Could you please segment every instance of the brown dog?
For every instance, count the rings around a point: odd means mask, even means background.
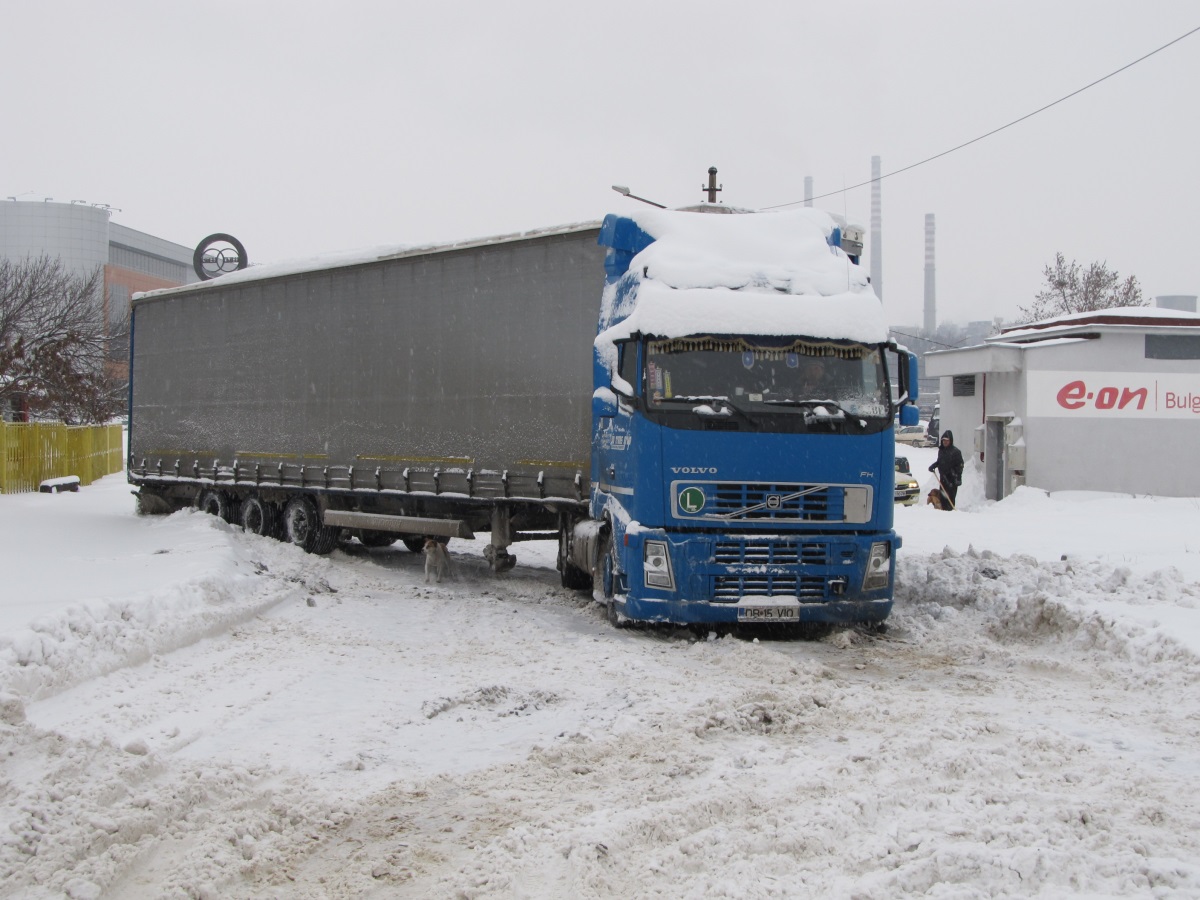
[[[454,577],[451,565],[451,559],[445,544],[433,538],[428,538],[425,542],[423,550],[425,557],[425,582],[429,583],[432,579],[439,584],[444,576],[452,580]]]
[[[935,507],[936,509],[948,511],[952,509],[948,498],[940,488],[935,488],[927,494],[927,503]]]

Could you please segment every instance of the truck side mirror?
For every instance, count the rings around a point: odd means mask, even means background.
[[[599,388],[594,391],[592,401],[592,412],[594,418],[611,418],[616,416],[618,407],[617,395],[611,390],[606,388]]]
[[[919,424],[919,410],[915,406],[906,403],[902,405],[899,411],[899,424],[902,426],[911,426]]]

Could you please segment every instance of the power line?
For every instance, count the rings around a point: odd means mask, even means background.
[[[830,192],[819,196],[761,208],[767,210],[809,202],[838,194],[871,184],[918,167],[985,139],[1051,108],[1105,81],[1200,31],[1200,26],[1185,33],[1154,50],[1110,73],[1036,110],[973,139],[897,170],[838,191]]]
[[[914,340],[922,341],[950,349],[958,349],[966,338],[964,338],[955,344],[948,344],[928,338],[909,334],[891,328],[889,333]]]

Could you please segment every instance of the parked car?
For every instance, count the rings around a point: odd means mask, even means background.
[[[904,426],[897,429],[895,435],[896,442],[925,447],[929,445],[927,436],[926,427],[919,425],[912,426]]]
[[[910,465],[907,458],[898,455],[895,459],[895,475],[894,502],[906,505],[912,505],[916,503],[919,495],[919,485],[917,480],[911,473]]]

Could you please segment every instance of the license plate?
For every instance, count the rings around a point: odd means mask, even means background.
[[[782,622],[799,622],[799,607],[794,605],[773,605],[769,606],[738,606],[737,611],[738,622],[759,622],[763,623]]]

